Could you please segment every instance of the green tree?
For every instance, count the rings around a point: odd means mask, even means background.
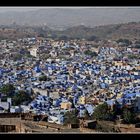
[[[132,44],[132,42],[130,40],[126,39],[119,39],[115,42],[120,43],[120,42],[126,44],[127,46]]]
[[[130,59],[139,59],[139,55],[133,54],[129,54],[128,57]]]
[[[74,110],[70,112],[69,111],[65,113],[64,119],[64,123],[65,125],[68,124],[72,124],[79,123],[79,119],[77,118],[78,112],[77,114],[77,110]]]
[[[15,54],[14,56],[13,54],[13,59],[14,61],[21,60],[21,58],[24,56],[20,54]]]
[[[39,77],[39,81],[47,81],[47,76],[44,75]]]
[[[29,58],[33,58],[33,56],[29,54],[25,54],[25,57]]]
[[[95,52],[90,51],[92,50],[87,50],[83,53],[86,55],[88,55],[92,57],[99,55]]]
[[[13,105],[20,105],[24,102],[26,101],[30,101],[31,99],[31,98],[25,91],[21,90],[17,93],[19,94],[15,94],[13,97]]]
[[[113,111],[110,110],[107,104],[108,103],[104,103],[99,105],[95,108],[95,109],[92,117],[98,120],[113,120],[114,119],[114,115],[115,115]]]
[[[109,125],[108,123],[104,122],[101,121],[100,123],[98,120],[98,122],[95,129],[97,132],[119,132],[119,130],[115,129],[115,127]]]
[[[133,110],[130,110],[126,108],[124,108],[123,111],[122,115],[124,123],[128,123],[128,124],[136,122],[135,121],[135,114]]]
[[[0,92],[1,92],[7,96],[10,97],[14,94],[15,88],[12,84],[5,84],[7,85],[3,85],[0,90]]]

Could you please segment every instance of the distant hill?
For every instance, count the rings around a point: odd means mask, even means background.
[[[92,37],[90,36],[95,36],[101,39],[114,39],[123,38],[132,39],[136,38],[139,39],[140,37],[140,22],[132,22],[128,23],[122,24],[117,24],[101,26],[93,27],[95,28],[91,28],[84,26],[80,26],[82,25],[78,26],[72,27],[63,31],[59,32],[58,36],[64,36],[76,38],[76,37],[79,38],[87,38],[85,39]]]
[[[0,39],[9,38],[14,39],[18,38],[34,36],[47,37],[52,37],[55,39],[60,39],[64,38],[73,39],[77,38],[81,39],[85,38],[86,39],[94,38],[103,39],[112,39],[116,40],[120,38],[131,39],[140,39],[140,22],[128,22],[130,23],[120,24],[114,24],[102,26],[98,26],[93,28],[82,25],[71,27],[62,31],[57,30],[53,30],[51,29],[47,26],[21,26],[17,25],[7,26],[0,26]]]

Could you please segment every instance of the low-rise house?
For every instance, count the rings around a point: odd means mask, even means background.
[[[72,103],[70,102],[62,102],[61,105],[61,109],[63,109],[67,110],[71,109]]]
[[[20,108],[21,108],[21,112],[26,113],[30,112],[30,107],[25,105],[21,105]]]
[[[36,47],[29,49],[30,55],[34,56],[35,57],[39,56],[38,55],[38,48]]]
[[[21,113],[22,110],[21,109],[19,106],[11,106],[10,109],[10,113]]]
[[[59,124],[63,124],[64,122],[64,116],[62,115],[58,115],[54,116],[49,116],[48,118],[48,122],[53,123]]]
[[[92,113],[93,115],[94,109],[93,105],[89,104],[86,104],[85,107],[88,112],[88,113],[91,117]]]
[[[81,96],[79,99],[79,104],[84,104],[82,105],[86,104],[86,97],[85,96]]]
[[[6,102],[2,102],[0,97],[0,107],[1,107],[6,110],[9,110],[12,104],[11,99],[12,98],[7,98],[7,101]]]

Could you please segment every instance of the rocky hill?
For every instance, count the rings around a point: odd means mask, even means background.
[[[75,26],[64,30],[63,31],[55,30],[50,29],[48,26],[19,26],[15,25],[11,26],[0,26],[0,39],[10,38],[13,39],[25,37],[35,36],[48,37],[52,37],[55,39],[74,39],[76,38],[83,39],[83,38],[91,40],[94,39],[112,39],[116,40],[120,38],[131,39],[139,39],[140,37],[140,22],[129,22],[131,23],[119,24],[115,24],[102,26],[98,26],[93,28],[84,26],[84,25]]]
[[[116,39],[123,38],[132,39],[136,38],[139,39],[140,37],[140,22],[129,22],[131,23],[119,24],[107,25],[103,26],[99,26],[92,28],[91,28],[84,26],[76,26],[60,32],[59,33],[58,35],[76,38],[85,38],[87,39],[93,37],[91,36],[95,36],[101,39]]]

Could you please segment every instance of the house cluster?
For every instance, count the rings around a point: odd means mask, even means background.
[[[49,116],[48,119],[49,122],[54,122],[60,124],[64,124],[64,117],[66,112],[71,111],[75,109],[79,112],[77,117],[83,117],[87,114],[91,116],[94,112],[94,109],[100,104],[105,102],[111,107],[115,104],[121,107],[125,106],[130,107],[134,107],[138,112],[140,109],[140,60],[135,58],[136,59],[129,59],[127,54],[140,54],[139,49],[134,49],[129,46],[129,50],[128,48],[119,46],[120,45],[113,41],[109,41],[105,43],[101,41],[97,43],[98,42],[91,42],[83,40],[81,41],[77,40],[69,41],[57,41],[40,39],[32,38],[23,38],[25,39],[20,39],[16,42],[14,42],[18,47],[19,43],[23,48],[28,50],[33,57],[25,58],[15,61],[9,58],[7,52],[13,53],[8,49],[16,49],[12,47],[8,48],[4,45],[2,48],[3,51],[7,56],[0,60],[0,87],[8,83],[12,83],[16,87],[16,91],[21,90],[25,90],[27,94],[31,94],[32,89],[37,96],[29,103],[18,106],[12,106],[12,103],[9,98],[6,103],[0,102],[0,107],[5,109],[9,109],[7,107],[9,104],[10,112],[32,112],[36,114],[45,114]],[[83,52],[87,50],[98,53],[96,57],[88,55]],[[42,53],[49,54],[49,58],[45,59],[41,59]],[[42,76],[47,76],[46,80],[38,80]],[[5,41],[1,42],[2,45],[7,43]],[[94,48],[95,45],[99,47]],[[70,60],[64,58],[71,58]]]

